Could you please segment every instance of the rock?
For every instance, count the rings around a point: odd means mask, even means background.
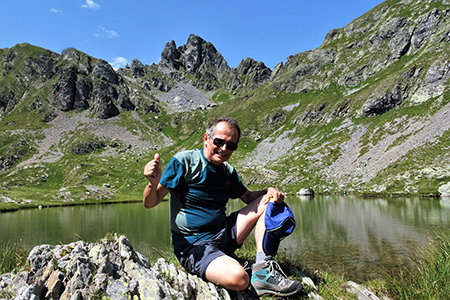
[[[182,60],[186,71],[191,74],[195,73],[195,72],[203,62],[202,55],[202,47],[204,40],[199,37],[195,35],[191,34],[188,39],[187,43],[184,47],[184,52],[182,56]]]
[[[82,154],[91,153],[99,149],[106,147],[106,145],[103,141],[99,140],[95,140],[97,141],[91,141],[81,142],[77,143],[72,146],[71,153],[76,154]]]
[[[366,288],[352,281],[348,281],[345,286],[347,291],[356,295],[358,300],[378,300],[381,298],[379,298],[373,293]],[[387,298],[383,298],[381,299],[385,299]]]
[[[94,98],[93,107],[93,111],[97,113],[97,117],[103,119],[107,119],[119,115],[119,111],[113,102],[118,98],[117,90],[109,83],[104,81],[100,81],[95,83],[93,92]]]
[[[441,80],[445,77],[447,77],[450,71],[450,65],[448,62],[436,61],[428,70],[425,77],[425,83],[427,84],[431,84],[437,82]]]
[[[218,299],[260,299],[249,291],[232,292],[204,281],[198,277],[187,273],[161,258],[152,266],[144,256],[134,250],[129,240],[124,236],[119,236],[115,234],[106,237],[96,243],[87,243],[80,241],[64,245],[51,246],[47,245],[36,246],[30,253],[28,259],[29,267],[15,275],[11,273],[0,275],[0,295],[7,294],[13,298],[26,300],[33,299],[95,299],[99,298],[116,299]]]
[[[169,74],[175,71],[179,70],[180,65],[179,60],[181,55],[178,51],[176,46],[175,41],[171,40],[173,41],[166,43],[166,44],[162,53],[161,54],[161,58],[159,63],[158,66],[159,71],[164,74]]]
[[[89,103],[92,91],[92,84],[90,81],[86,80],[81,80],[76,82],[76,86],[75,97],[73,106],[75,110],[84,110],[90,107]]]
[[[63,111],[69,111],[74,108],[74,104],[76,91],[77,71],[76,67],[71,67],[65,70],[64,70],[57,82],[53,87],[54,88],[53,93],[53,98],[54,102],[59,109]]]
[[[393,88],[392,92],[386,92],[383,96],[377,97],[369,98],[364,105],[363,110],[363,115],[366,117],[373,116],[377,116],[381,115],[390,110],[400,105],[403,101],[402,90],[398,85]]]
[[[28,143],[24,140],[23,140],[18,143],[16,143],[12,145],[8,148],[6,150],[0,157],[0,172],[4,171],[9,169],[14,165],[26,154],[29,147]]]
[[[296,193],[297,195],[302,196],[314,196],[314,194],[315,194],[313,190],[307,188],[303,188],[301,189],[300,190],[300,191]]]
[[[443,185],[439,187],[438,191],[439,191],[441,197],[450,197],[450,182],[447,182],[449,183]]]
[[[258,62],[250,58],[245,58],[247,59],[241,61],[237,68],[238,75],[243,75],[247,77],[243,85],[249,86],[252,88],[256,88],[264,83],[269,80],[272,72],[271,72],[270,68],[266,67],[264,63],[260,61]]]
[[[135,110],[136,106],[132,103],[128,95],[123,93],[120,93],[118,99],[118,101],[120,108],[126,111],[131,111]]]
[[[117,75],[111,65],[107,62],[101,59],[100,59],[98,63],[94,66],[93,73],[94,76],[100,79],[110,83],[112,84],[116,84],[118,83],[118,79]]]
[[[143,64],[138,60],[137,59],[133,59],[131,63],[130,68],[132,72],[132,76],[136,78],[142,77],[146,75],[147,73],[145,69]]]

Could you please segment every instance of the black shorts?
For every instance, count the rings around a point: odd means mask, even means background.
[[[210,262],[216,258],[225,255],[229,255],[233,254],[235,250],[241,247],[236,241],[237,235],[236,221],[239,212],[234,212],[227,217],[225,223],[224,228],[216,234],[210,239],[197,242],[189,246],[179,253],[178,259],[187,272],[198,276],[205,280],[206,270]]]

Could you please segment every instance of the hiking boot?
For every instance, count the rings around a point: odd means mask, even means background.
[[[302,290],[302,285],[299,281],[287,279],[285,274],[283,272],[278,263],[273,260],[265,260],[255,263],[252,267],[252,272],[251,283],[259,297],[265,294],[271,294],[279,296],[287,296],[295,294]]]

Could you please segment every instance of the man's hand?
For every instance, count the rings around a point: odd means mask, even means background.
[[[270,201],[274,202],[278,204],[283,203],[285,198],[284,194],[277,190],[277,189],[270,187],[268,189],[267,187],[267,192],[265,196],[264,197],[264,204],[266,204]]]
[[[147,164],[144,169],[144,176],[148,179],[151,184],[151,185],[156,187],[161,177],[161,169],[160,158],[158,153],[156,153],[154,157],[154,159],[147,163]]]

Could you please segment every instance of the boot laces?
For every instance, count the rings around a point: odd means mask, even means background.
[[[285,280],[287,276],[286,275],[281,268],[277,262],[273,260],[270,260],[267,262],[268,266],[268,270],[270,274],[281,281],[283,281]]]

